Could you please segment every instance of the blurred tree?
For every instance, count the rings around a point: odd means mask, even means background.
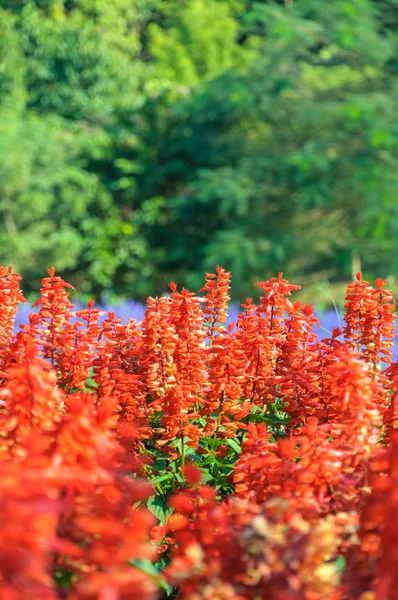
[[[232,14],[232,9],[229,2],[216,2],[209,0],[192,0],[184,4],[179,1],[171,2],[167,16],[161,24],[151,23],[148,28],[148,34],[149,38],[148,49],[155,61],[156,71],[161,79],[170,80],[186,86],[191,86],[205,79],[210,79],[222,72],[236,65],[243,59],[244,48],[237,43],[238,39],[239,24]]]
[[[396,39],[382,34],[382,16],[374,4],[360,0],[337,0],[326,7],[310,0],[300,0],[289,11],[275,3],[255,3],[245,19],[246,43],[257,50],[249,65],[239,65],[177,100],[166,93],[156,105],[156,120],[152,103],[148,103],[148,135],[162,140],[140,185],[144,194],[164,197],[163,219],[148,230],[151,247],[167,248],[156,270],[161,274],[162,285],[176,273],[191,285],[198,287],[202,271],[219,262],[234,271],[234,293],[250,293],[250,281],[284,269],[289,276],[310,281],[324,277],[350,277],[359,256],[365,270],[384,275],[394,273],[398,267],[394,245],[398,233],[397,204],[394,199],[398,191],[396,130],[398,123],[395,108],[398,88],[391,69]],[[161,101],[168,119],[159,119]]]
[[[117,160],[118,146],[133,147],[137,144],[133,120],[143,100],[139,80],[142,76],[142,63],[136,59],[140,52],[140,28],[144,9],[157,4],[153,2],[119,0],[115,3],[82,1],[68,2],[38,0],[37,2],[3,3],[10,9],[1,21],[4,34],[0,43],[0,86],[4,107],[8,101],[11,112],[0,112],[1,143],[4,159],[0,168],[0,207],[3,217],[3,226],[0,230],[3,262],[12,262],[23,271],[30,287],[36,287],[46,267],[54,263],[75,283],[88,292],[98,293],[107,288],[115,292],[126,291],[144,273],[150,276],[150,260],[145,272],[146,243],[139,231],[142,215],[126,215],[124,206],[119,204],[119,191],[132,183]],[[134,172],[134,163],[129,162],[129,173]],[[114,277],[119,269],[120,279]]]
[[[14,28],[14,20],[10,14],[0,8],[0,110],[4,111],[8,110],[17,111],[23,109],[25,98],[24,76],[25,72],[24,57],[20,47],[18,35]]]
[[[46,267],[53,263],[85,293],[136,296],[162,292],[171,278],[196,288],[202,284],[202,273],[220,263],[234,271],[234,294],[251,293],[251,282],[283,269],[287,276],[309,282],[327,277],[336,281],[347,278],[359,263],[371,275],[389,275],[398,269],[395,241],[398,227],[396,194],[398,190],[397,103],[398,85],[398,0],[298,0],[294,1],[211,0],[0,0],[0,148],[3,158],[0,168],[0,262],[12,262],[24,272],[28,286],[35,288]]]

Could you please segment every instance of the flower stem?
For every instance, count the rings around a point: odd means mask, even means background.
[[[184,433],[182,430],[180,434],[181,436],[181,474],[182,478],[185,478],[185,454],[184,437]]]

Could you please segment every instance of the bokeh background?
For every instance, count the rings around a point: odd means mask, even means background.
[[[305,285],[302,298],[323,307],[342,302],[342,290],[360,268],[366,278],[387,277],[395,290],[398,265],[398,0],[0,0],[0,264],[13,264],[24,277],[24,291],[31,298],[50,265],[75,286],[82,302],[90,296],[101,302],[143,301],[147,296],[164,293],[171,279],[196,291],[203,284],[203,274],[219,264],[232,271],[234,299],[253,295],[252,283],[282,272],[291,281]]]

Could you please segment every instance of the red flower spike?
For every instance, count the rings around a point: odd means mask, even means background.
[[[344,534],[351,524],[349,519],[329,515],[326,519],[308,523],[294,505],[276,497],[262,506],[232,499],[219,505],[210,489],[203,486],[195,490],[188,491],[174,498],[173,505],[186,520],[184,527],[170,532],[177,542],[171,548],[171,564],[166,570],[166,575],[172,584],[177,585],[182,597],[191,600],[198,598],[216,598],[254,600],[258,598],[274,598],[280,600],[299,600],[303,598],[337,600],[343,600],[343,587],[334,561],[337,557]]]
[[[67,322],[60,337],[62,349],[57,362],[61,373],[60,378],[60,384],[65,386],[68,391],[85,391],[90,369],[93,367],[95,354],[99,343],[98,340],[100,332],[99,319],[102,314],[99,310],[93,308],[94,302],[89,300],[87,309],[80,310],[70,314],[75,319],[73,323]]]
[[[57,364],[65,349],[62,342],[65,327],[69,323],[73,306],[70,301],[66,288],[73,289],[73,286],[65,282],[61,277],[55,276],[55,270],[52,266],[48,271],[48,277],[43,279],[39,299],[32,305],[40,307],[39,312],[35,320],[35,327],[32,332],[39,335],[40,344],[43,348],[42,353],[43,357],[49,360],[53,365]]]
[[[174,328],[176,336],[173,358],[176,376],[184,396],[193,398],[198,403],[203,388],[207,381],[206,362],[205,330],[203,314],[199,298],[184,288],[180,294],[175,289],[171,295],[170,318],[170,324]]]
[[[142,344],[141,369],[146,382],[147,393],[155,398],[161,396],[169,387],[174,385],[175,381],[175,374],[174,353],[177,342],[177,336],[174,324],[172,323],[170,310],[171,308],[171,300],[167,298],[148,298],[148,305],[142,325],[143,333]]]
[[[27,445],[30,437],[39,435],[48,437],[48,444],[53,440],[57,426],[61,421],[64,408],[64,398],[61,390],[56,387],[56,376],[48,363],[37,357],[37,348],[32,344],[27,350],[27,356],[25,362],[20,365],[14,365],[9,368],[7,384],[1,392],[1,397],[5,403],[5,408],[0,417],[0,425],[3,435],[1,446],[1,454],[4,459],[24,460],[28,454]]]
[[[123,324],[121,319],[116,319],[114,313],[108,313],[108,318],[103,322],[101,331],[99,335],[100,341],[96,346],[98,355],[93,359],[94,372],[93,377],[97,387],[97,404],[101,406],[111,404],[116,427],[120,428],[120,438],[129,450],[136,456],[142,445],[141,440],[150,437],[149,419],[152,409],[147,404],[142,352],[143,334],[134,320],[130,320],[127,325]],[[133,429],[137,434],[129,440],[125,434],[127,424],[132,425]]]
[[[365,360],[372,364],[372,379],[381,379],[383,384],[388,386],[386,379],[380,376],[379,363],[391,363],[394,336],[395,304],[391,291],[385,290],[386,280],[376,279],[376,290],[366,281],[359,279],[348,286],[345,305],[346,312],[345,317],[346,326],[344,332],[347,342],[351,344],[352,348],[357,350]]]
[[[166,550],[171,561],[163,574],[182,599],[279,600],[394,600],[396,594],[396,505],[395,472],[398,372],[397,363],[389,366],[394,330],[394,299],[381,278],[372,286],[359,275],[347,290],[345,330],[335,329],[330,338],[319,340],[313,333],[317,321],[312,307],[290,300],[295,287],[281,276],[259,284],[264,293],[258,307],[248,298],[235,326],[226,326],[230,274],[218,266],[215,274],[207,274],[204,299],[172,283],[170,298],[150,298],[143,323],[124,322],[110,312],[100,326],[101,314],[90,300],[86,309],[74,312],[66,292],[67,285],[50,269],[43,283],[38,315],[33,314],[14,338],[10,328],[19,298],[19,280],[9,268],[0,272],[0,293],[4,312],[0,407],[1,438],[0,449],[0,598],[22,600],[27,597],[74,600],[106,598],[156,600],[158,580],[132,564],[137,561],[157,561]],[[161,527],[143,505],[153,494],[161,494],[173,512]],[[58,578],[70,578],[70,590],[61,589]],[[150,486],[138,478],[145,474],[153,482]],[[201,485],[202,476],[215,487]]]
[[[15,359],[15,349],[12,345],[13,332],[17,310],[20,303],[27,302],[23,296],[20,289],[20,282],[23,278],[18,274],[13,272],[11,265],[8,269],[4,267],[0,267],[0,336],[0,369],[3,369]]]
[[[369,482],[372,490],[362,511],[360,521],[359,543],[351,548],[349,566],[347,577],[352,589],[352,596],[356,598],[374,598],[375,600],[394,599],[398,596],[398,583],[397,570],[398,558],[396,550],[396,538],[398,527],[398,493],[398,437],[396,431],[391,438],[391,448],[379,448],[372,458],[370,465],[371,474]]]
[[[200,483],[202,478],[202,474],[201,470],[196,467],[193,464],[189,463],[185,466],[185,477],[188,483],[192,485],[196,485]]]
[[[246,370],[248,363],[243,347],[241,338],[230,330],[227,335],[219,335],[215,337],[212,344],[208,349],[208,373],[209,381],[207,398],[208,402],[201,414],[206,415],[208,422],[207,427],[209,431],[216,429],[220,432],[224,429],[226,434],[233,435],[233,430],[243,426],[241,420],[251,411],[252,403],[244,399],[244,385],[246,381]],[[217,415],[217,423],[212,422],[212,416]]]
[[[225,325],[227,318],[228,305],[230,298],[228,294],[230,287],[231,273],[227,272],[221,266],[216,266],[216,274],[206,273],[206,282],[204,287],[199,291],[207,291],[206,295],[204,299],[204,309],[205,319],[208,324],[208,336],[211,341],[216,334],[225,332]]]

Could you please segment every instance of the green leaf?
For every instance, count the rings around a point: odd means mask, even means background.
[[[147,560],[137,559],[133,561],[129,561],[129,564],[151,576],[156,582],[159,588],[165,591],[169,595],[172,593],[173,589],[165,580],[154,564]]]
[[[158,495],[154,495],[149,498],[147,503],[147,507],[150,511],[153,514],[157,517],[159,521],[162,525],[166,524],[170,515],[173,511],[173,509],[167,506],[167,504],[164,498]]]
[[[157,484],[167,480],[174,479],[174,477],[172,473],[166,473],[167,474],[157,476],[153,479],[150,480],[150,483],[153,484]]]
[[[230,438],[226,440],[228,445],[236,452],[239,453],[241,452],[241,447],[239,442],[235,439],[232,439]]]
[[[339,556],[338,556],[335,562],[336,567],[339,572],[341,572],[345,569],[346,563],[345,557],[341,555]]]

